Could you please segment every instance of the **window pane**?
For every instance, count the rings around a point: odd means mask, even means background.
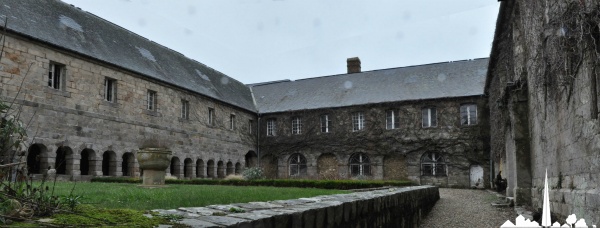
[[[388,110],[386,113],[386,129],[394,129],[394,112],[392,110]]]
[[[430,127],[429,120],[429,109],[422,109],[422,127]]]
[[[477,124],[477,106],[475,105],[471,105],[469,110],[470,122],[471,125]]]

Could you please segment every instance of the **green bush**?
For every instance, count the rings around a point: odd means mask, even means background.
[[[243,171],[242,176],[243,176],[245,180],[254,180],[265,179],[265,177],[263,171],[260,167],[251,167],[253,168],[249,168]]]
[[[199,179],[183,180],[177,179],[175,180],[165,180],[166,184],[208,185],[220,185],[243,186],[263,186],[286,187],[311,188],[348,190],[355,189],[376,188],[388,186],[395,186],[399,187],[404,186],[410,186],[414,185],[413,182],[400,180],[396,181],[370,180],[318,180],[296,179],[267,179],[245,180],[206,179]],[[134,183],[141,183],[140,179],[111,177],[109,178],[93,178],[92,182]]]

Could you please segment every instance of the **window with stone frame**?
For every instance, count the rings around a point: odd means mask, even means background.
[[[293,117],[292,120],[292,134],[297,135],[302,133],[302,118],[300,117]]]
[[[157,92],[152,90],[148,90],[147,93],[147,110],[154,111],[156,111],[157,107]]]
[[[460,106],[461,125],[476,125],[477,123],[477,105],[475,104],[464,104]]]
[[[421,159],[421,175],[424,176],[447,176],[447,165],[443,157],[440,153],[436,152],[428,152],[424,154],[423,155]]]
[[[437,112],[436,107],[427,107],[422,109],[422,126],[423,128],[436,127],[437,125]]]
[[[266,131],[267,136],[275,136],[276,134],[276,119],[272,118],[271,119],[267,119],[267,133]]]
[[[293,177],[306,176],[307,172],[307,163],[306,159],[303,155],[299,153],[295,153],[290,156],[289,161],[289,176]]]
[[[65,65],[53,62],[50,62],[48,72],[48,79],[47,83],[48,87],[58,90],[64,90],[64,84],[66,73],[66,67]]]
[[[215,110],[212,108],[208,108],[207,124],[210,126],[213,126],[214,124],[214,120]]]
[[[229,126],[230,124],[230,130],[235,130],[236,124],[236,116],[235,114],[231,114],[230,117]]]
[[[386,129],[397,129],[400,127],[400,123],[399,110],[387,110],[386,113]]]
[[[352,154],[349,160],[349,172],[351,177],[364,176],[370,176],[371,174],[371,165],[369,157],[364,153],[354,153],[356,154]]]
[[[356,113],[352,113],[352,128],[354,132],[357,131],[359,131],[364,129],[364,124],[365,120],[364,115],[362,112],[354,112]]]
[[[321,132],[324,133],[328,133],[330,132],[331,120],[328,114],[325,114],[320,116],[321,128]]]
[[[189,118],[189,101],[182,99],[181,102],[181,119],[188,120]]]
[[[248,132],[249,134],[253,134],[254,133],[253,130],[253,120],[249,119],[251,120],[248,120]]]
[[[113,103],[117,102],[116,101],[116,91],[117,81],[114,79],[110,78],[106,77],[108,78],[105,78],[104,89],[104,100]]]

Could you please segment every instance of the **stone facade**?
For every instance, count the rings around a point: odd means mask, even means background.
[[[386,179],[408,179],[420,184],[430,184],[457,187],[470,187],[470,166],[481,166],[486,171],[480,180],[481,186],[488,182],[489,176],[488,168],[487,121],[482,113],[486,104],[482,96],[388,103],[277,113],[260,114],[260,147],[263,167],[270,173],[277,173],[278,178],[297,178],[343,179],[350,178]],[[422,159],[430,152],[435,152],[444,159],[438,164],[445,166],[441,175],[431,176],[422,173]],[[460,125],[460,107],[464,104],[475,104],[478,109],[478,123],[474,125]],[[422,128],[422,108],[435,107],[437,111],[437,127]],[[370,160],[364,164],[364,175],[352,175],[350,162],[352,155],[362,154]],[[389,109],[397,111],[399,124],[396,129],[386,129],[386,113]],[[306,159],[306,172],[297,173],[290,156],[294,157],[299,153]],[[364,130],[353,131],[352,115],[359,112],[364,114]],[[330,125],[327,133],[322,132],[321,119],[322,115],[328,115]],[[301,130],[299,134],[293,134],[292,123],[295,118],[301,118]],[[276,122],[274,136],[267,136],[267,123],[272,120]]]
[[[542,207],[544,179],[546,169],[550,188],[551,211],[562,217],[573,214],[595,224],[600,221],[600,145],[598,111],[599,102],[597,85],[599,81],[598,47],[600,35],[600,9],[597,1],[570,1],[554,0],[545,2],[537,1],[504,1],[501,5],[489,67],[486,91],[489,97],[491,136],[491,149],[495,173],[501,172],[508,180],[507,196],[515,196],[516,204],[530,205],[537,209]]]
[[[28,124],[27,132],[33,146],[29,150],[28,164],[37,168],[32,173],[42,173],[47,166],[56,167],[58,172],[68,179],[78,180],[87,176],[140,176],[135,154],[140,148],[147,144],[157,147],[167,147],[173,151],[172,168],[166,171],[179,178],[210,177],[219,170],[206,173],[208,168],[221,170],[227,174],[239,173],[245,162],[244,155],[255,148],[255,135],[249,128],[249,123],[256,123],[256,113],[247,110],[131,72],[18,36],[8,35],[6,39],[1,65],[2,95],[8,102],[14,98],[21,111],[21,119]],[[61,86],[57,89],[48,86],[48,75],[50,64],[61,64],[63,71]],[[106,101],[104,82],[108,78],[116,82],[115,102]],[[147,90],[156,91],[155,109],[151,112],[147,107]],[[187,119],[181,116],[182,100],[189,101],[189,114]],[[208,124],[208,108],[214,109],[214,124]],[[230,116],[235,114],[235,128],[231,129]],[[219,165],[207,166],[211,162]]]

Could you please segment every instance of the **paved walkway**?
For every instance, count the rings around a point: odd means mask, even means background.
[[[491,203],[497,200],[496,195],[491,193],[486,190],[453,189],[439,188],[440,199],[427,216],[423,218],[422,228],[468,228],[475,227],[479,228],[490,227],[498,228],[507,220],[514,221],[516,214],[512,207],[506,208],[500,208],[492,207]]]

